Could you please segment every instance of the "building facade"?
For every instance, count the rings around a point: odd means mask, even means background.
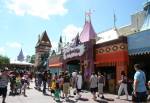
[[[42,67],[41,66],[45,64],[46,64],[47,60],[46,59],[47,59],[52,46],[51,43],[51,41],[50,41],[46,31],[44,31],[40,37],[39,35],[38,41],[35,48],[35,66],[37,69],[41,69]],[[45,55],[45,58],[44,57]]]

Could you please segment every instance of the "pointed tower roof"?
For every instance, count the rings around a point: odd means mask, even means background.
[[[144,6],[144,10],[146,13],[146,15],[143,26],[142,25],[141,31],[150,29],[150,1],[147,1]]]
[[[59,44],[60,43],[62,43],[62,36],[60,36]]]
[[[24,62],[24,57],[22,49],[21,50],[18,56],[17,55],[17,60],[22,62],[23,60]]]
[[[49,38],[47,34],[46,30],[42,33],[41,38],[39,35],[38,43],[37,41],[36,47],[40,45],[41,44],[47,44],[47,46],[52,47],[51,42],[49,39]]]
[[[91,13],[89,10],[89,12],[85,14],[85,23],[82,31],[79,38],[81,42],[86,42],[92,39],[95,39],[96,38],[96,34],[93,28],[91,21]],[[88,16],[88,20],[87,18]]]

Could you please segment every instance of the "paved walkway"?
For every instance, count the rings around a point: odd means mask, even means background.
[[[43,93],[35,89],[34,88],[34,83],[31,83],[31,89],[28,89],[27,92],[27,97],[22,96],[24,95],[11,96],[7,96],[6,103],[56,103],[53,98],[54,97],[51,97],[49,92],[47,90],[48,95],[46,95],[46,96],[42,94]],[[80,100],[76,101],[73,96],[73,94],[72,92],[71,94],[72,96],[71,96],[69,101],[65,102],[65,100],[63,99],[61,99],[61,103],[85,103],[85,102],[88,103],[130,103],[131,97],[129,97],[129,101],[127,101],[125,100],[125,96],[119,97],[122,99],[116,99],[116,95],[109,94],[105,94],[105,98],[107,99],[99,99],[98,97],[97,101],[93,101],[92,98],[92,96],[90,92],[86,92],[82,93],[82,98]],[[2,98],[1,96],[0,99],[0,103],[2,99]]]

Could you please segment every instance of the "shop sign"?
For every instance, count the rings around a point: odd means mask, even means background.
[[[73,47],[69,47],[65,49],[64,50],[63,58],[66,59],[79,56],[82,56],[85,51],[85,47],[83,43],[82,45],[80,45]]]

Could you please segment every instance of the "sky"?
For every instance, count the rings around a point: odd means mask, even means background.
[[[143,10],[143,5],[148,0],[0,0],[0,54],[8,57],[11,59],[16,59],[22,47],[24,55],[31,55],[35,54],[35,46],[38,39],[38,35],[40,35],[46,30],[50,40],[52,44],[52,49],[56,49],[59,41],[60,35],[62,35],[63,41],[69,42],[79,32],[81,32],[85,22],[85,12],[92,10],[91,18],[92,24],[94,28],[96,33],[98,33],[109,29],[113,27],[114,17],[113,19],[114,12],[116,16],[116,26],[119,27],[130,24],[131,15],[139,11]]]

